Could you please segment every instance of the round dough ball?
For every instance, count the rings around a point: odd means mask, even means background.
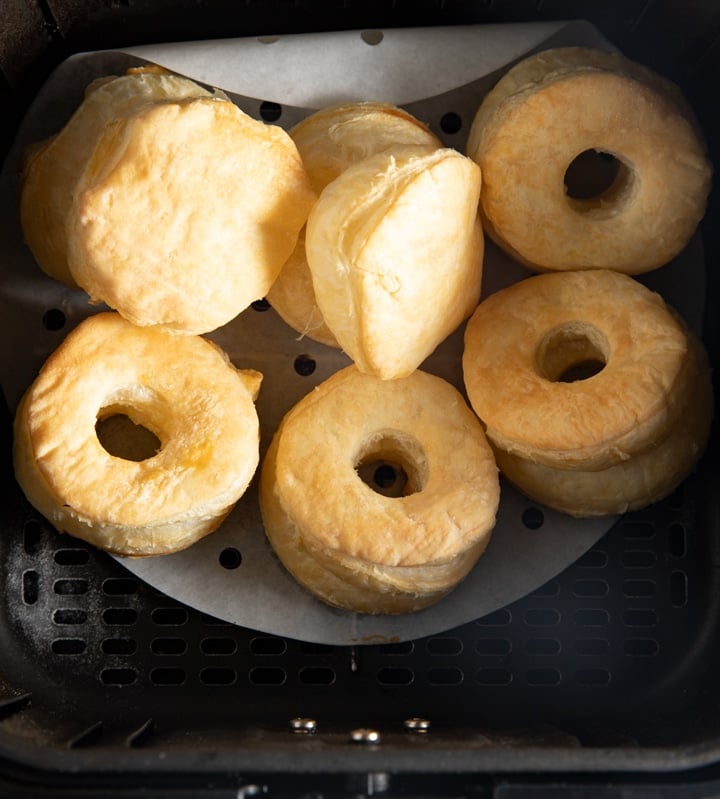
[[[96,80],[87,88],[84,99],[62,130],[49,139],[36,145],[27,153],[21,174],[20,219],[26,242],[40,268],[52,277],[73,288],[78,288],[68,266],[68,247],[65,225],[77,181],[92,153],[95,144],[105,125],[116,119],[128,116],[151,103],[181,100],[196,97],[211,97],[211,93],[194,82],[168,73],[140,70],[121,76],[110,76]]]
[[[94,300],[101,300],[138,326],[163,325],[174,333],[193,334],[208,332],[230,321],[255,300],[264,297],[294,247],[315,196],[293,142],[282,129],[251,119],[230,101],[202,98],[155,104],[105,127],[78,183],[67,223],[70,271],[77,282]]]
[[[416,144],[440,147],[442,143],[430,130],[412,115],[393,105],[374,102],[357,102],[328,107],[312,114],[293,127],[289,132],[298,149],[315,192],[319,195],[325,187],[350,165],[396,144]],[[266,297],[284,321],[301,334],[328,346],[338,347],[337,340],[325,323],[316,301],[305,250],[305,235],[303,230],[292,255],[285,264]]]
[[[318,307],[338,342],[361,371],[387,380],[409,375],[476,307],[481,291],[484,240],[477,209],[482,177],[476,163],[450,148],[397,145],[348,167],[324,189],[307,219],[306,252]]]

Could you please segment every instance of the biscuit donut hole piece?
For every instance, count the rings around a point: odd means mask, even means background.
[[[160,328],[140,328],[113,312],[103,312],[82,321],[53,352],[21,399],[15,415],[13,460],[17,481],[31,503],[57,530],[75,535],[102,549],[125,556],[158,555],[183,549],[217,528],[248,487],[259,461],[259,422],[254,402],[263,376],[252,370],[237,370],[217,345],[199,336],[176,336]]]
[[[660,75],[620,55],[590,48],[568,47],[539,52],[519,62],[504,74],[478,107],[469,131],[466,152],[482,169],[481,215],[486,232],[513,258],[536,272],[587,269],[609,269],[637,275],[662,266],[683,251],[704,215],[713,173],[706,145],[693,114],[677,87]]]
[[[260,503],[265,532],[281,562],[300,584],[329,605],[363,613],[402,613],[415,611],[437,602],[462,580],[486,548],[495,520],[500,493],[497,466],[481,425],[456,388],[443,379],[418,370],[407,377],[388,381],[363,373],[353,364],[332,375],[302,399],[284,417],[271,442],[261,470]]]
[[[400,144],[414,144],[441,147],[442,143],[426,126],[409,113],[393,105],[375,102],[352,102],[327,107],[315,112],[301,121],[289,130],[289,134],[295,143],[313,187],[318,194],[348,167],[390,146]],[[267,294],[272,306],[285,322],[301,334],[328,346],[339,347],[337,340],[325,323],[321,312],[316,303],[311,274],[305,251],[305,233],[303,229],[293,252]]]
[[[208,333],[235,318],[253,302],[265,296],[292,252],[316,197],[294,143],[283,129],[251,118],[228,100],[202,97],[180,101],[151,104],[103,128],[75,186],[66,219],[69,265],[74,280],[93,300],[101,301],[138,326],[164,325],[173,332],[187,335]]]
[[[622,461],[659,440],[682,411],[687,381],[698,365],[685,324],[660,296],[629,276],[608,270],[548,273],[529,277],[493,294],[481,302],[466,326],[462,361],[464,381],[470,403],[486,427],[488,437],[495,447],[531,461],[556,468],[602,469]]]
[[[360,371],[388,380],[408,376],[472,313],[481,295],[484,237],[478,211],[482,177],[476,164],[453,149],[409,145],[390,147],[348,167],[324,189],[309,214],[306,230],[306,253],[317,304],[329,329]]]
[[[114,120],[129,116],[148,104],[212,96],[211,92],[190,80],[160,71],[132,69],[126,76],[98,78],[87,87],[83,101],[62,129],[50,139],[42,142],[26,154],[21,174],[20,219],[27,244],[41,269],[54,278],[77,289],[68,264],[68,242],[65,228],[67,216],[77,182],[91,156],[96,142],[104,127]]]
[[[588,379],[601,371],[607,363],[610,349],[606,336],[598,328],[583,322],[570,322],[548,332],[541,341],[535,354],[535,363],[538,374],[552,382],[571,382]]]

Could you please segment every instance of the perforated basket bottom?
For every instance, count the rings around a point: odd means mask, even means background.
[[[713,625],[717,602],[711,542],[698,534],[697,478],[691,479],[680,491],[648,512],[626,516],[575,564],[528,596],[474,622],[414,641],[361,647],[321,645],[253,631],[219,621],[157,592],[99,551],[53,531],[18,496],[20,533],[4,535],[1,547],[7,598],[3,634],[12,636],[4,668],[9,684],[5,705],[35,719],[34,734],[48,739],[42,743],[75,747],[118,736],[129,747],[147,746],[182,727],[184,740],[210,741],[214,731],[246,725],[285,728],[297,716],[315,718],[320,730],[368,724],[400,728],[407,717],[430,719],[433,729],[479,727],[490,740],[502,730],[553,726],[562,731],[562,744],[632,745],[676,741],[689,718],[695,725],[714,646],[706,631]],[[57,728],[45,718],[59,707],[72,708]]]

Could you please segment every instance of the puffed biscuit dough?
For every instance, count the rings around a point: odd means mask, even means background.
[[[298,149],[314,189],[318,195],[331,182],[349,166],[393,145],[402,144],[417,144],[441,147],[441,142],[424,124],[403,109],[385,103],[371,102],[356,102],[327,107],[315,112],[291,128],[289,132]],[[301,334],[326,345],[338,347],[337,340],[325,323],[316,301],[305,249],[305,230],[303,230],[293,253],[282,269],[268,294],[268,299],[283,320]]]
[[[306,251],[318,308],[342,348],[361,371],[387,380],[409,375],[476,307],[481,292],[484,240],[478,210],[482,174],[475,163],[453,149],[412,145],[391,147],[347,168],[322,191],[307,220]]]
[[[78,288],[68,266],[68,246],[65,225],[77,181],[92,154],[94,145],[105,125],[115,119],[125,117],[152,103],[183,100],[198,97],[211,97],[212,93],[190,80],[164,72],[142,70],[121,76],[111,76],[95,80],[86,89],[83,101],[62,129],[48,139],[33,146],[26,155],[21,176],[20,210],[22,227],[27,244],[39,266],[49,275],[73,288]]]
[[[85,290],[93,301],[104,303],[138,326],[162,325],[176,334],[205,334],[230,321],[254,301],[265,296],[294,247],[315,197],[295,144],[283,129],[251,118],[221,94],[210,93],[155,73],[126,76],[100,84],[73,118],[70,133],[64,132],[28,160],[24,181],[23,217],[29,242],[39,238],[34,233],[45,214],[55,220],[49,258],[38,256],[46,271]],[[60,164],[66,151],[78,145],[71,175]]]

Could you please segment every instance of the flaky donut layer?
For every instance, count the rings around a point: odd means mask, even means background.
[[[174,332],[188,334],[209,332],[231,320],[253,301],[264,297],[294,247],[315,196],[293,142],[281,128],[251,119],[231,102],[215,98],[200,98],[155,104],[104,128],[77,186],[67,223],[70,271],[77,283],[95,299],[101,300],[139,326],[163,325]]]
[[[590,471],[551,468],[500,450],[496,450],[496,458],[501,471],[526,495],[544,505],[580,518],[618,514],[641,509],[661,500],[667,496],[690,475],[706,447],[713,415],[713,392],[709,369],[705,368],[690,383],[687,393],[687,403],[664,439],[627,460],[602,470]]]
[[[534,54],[509,70],[480,105],[469,134],[467,152],[483,170],[482,213],[487,233],[516,259],[538,271],[606,268],[636,275],[667,263],[684,248],[704,214],[712,173],[705,146],[686,103],[675,86],[654,73],[618,55],[587,48],[562,48]],[[607,188],[588,198],[573,198],[566,187],[566,172],[578,155],[595,151],[616,159],[617,175]]]
[[[374,102],[356,102],[328,107],[311,114],[292,128],[289,132],[298,149],[315,192],[319,195],[325,187],[349,166],[396,144],[414,144],[441,147],[441,142],[427,127],[409,113],[392,105]],[[337,340],[325,323],[316,301],[305,250],[305,235],[303,231],[293,252],[266,297],[283,320],[301,334],[326,345],[337,347]]]
[[[18,482],[30,501],[60,531],[67,531],[103,549],[125,555],[157,555],[184,548],[216,528],[244,492],[257,467],[259,456],[259,424],[254,402],[262,377],[257,371],[239,372],[216,345],[198,336],[173,336],[161,329],[136,327],[114,312],[93,315],[76,327],[46,362],[20,402],[15,418],[14,468]],[[139,461],[114,456],[101,444],[96,428],[99,420],[120,413],[155,434],[161,445],[156,454]]]
[[[478,421],[457,390],[445,381],[418,370],[408,377],[386,382],[350,366],[336,373],[298,403],[283,420],[261,469],[260,499],[266,533],[284,564],[297,580],[328,603],[366,613],[408,612],[435,602],[465,576],[488,543],[499,501],[499,483],[494,457]],[[398,496],[383,496],[366,483],[358,473],[358,466],[369,459],[400,463],[408,477],[409,490]]]
[[[481,302],[466,326],[462,364],[465,384],[470,401],[495,446],[523,458],[552,467],[575,467],[588,470],[603,469],[630,457],[664,436],[684,406],[686,386],[697,368],[696,357],[684,324],[659,296],[629,276],[606,270],[549,273],[530,277],[492,295]],[[563,373],[586,362],[594,362],[600,370],[589,378],[565,382]]]
[[[386,379],[407,376],[472,312],[480,296],[484,240],[477,212],[482,175],[474,162],[449,148],[397,146],[352,165],[327,186],[310,212],[306,233],[306,251],[317,303],[329,328],[360,371]]]

